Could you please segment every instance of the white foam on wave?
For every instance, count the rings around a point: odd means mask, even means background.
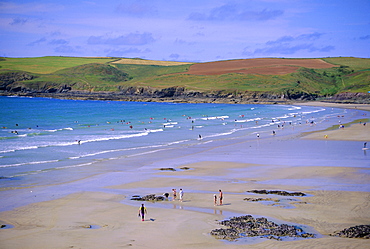
[[[115,135],[103,137],[96,137],[91,139],[83,140],[85,141],[80,141],[81,145],[83,143],[94,142],[107,141],[111,140],[124,139],[136,137],[139,137],[148,135],[150,133],[147,131],[144,132],[132,134],[126,135],[128,134],[122,135]]]
[[[50,160],[48,161],[40,161],[30,162],[20,163],[14,164],[4,165],[0,165],[0,168],[15,167],[26,165],[34,165],[38,164],[53,163],[60,161],[58,160]]]
[[[44,130],[47,132],[57,132],[58,130],[62,130],[60,129],[54,129],[52,130]]]
[[[313,113],[317,113],[323,111],[325,111],[325,109],[321,108],[321,109],[309,111],[304,112],[300,112],[304,115],[305,115]]]
[[[62,128],[56,129],[44,130],[47,132],[55,132],[65,130],[73,130],[73,128],[69,127],[65,127],[67,128]]]
[[[169,125],[175,125],[179,123],[177,122],[166,122],[168,123],[164,123],[162,124],[166,126]]]
[[[180,140],[176,141],[170,142],[166,144],[167,146],[175,144],[183,143],[188,141],[190,140]]]
[[[36,146],[35,145],[22,147],[13,148],[8,150],[0,151],[0,153],[9,153],[17,151],[25,150],[29,150],[42,148],[51,147],[60,147],[76,145],[78,143],[75,141],[65,141],[61,142],[49,142],[49,143]],[[102,137],[96,136],[93,138],[87,139],[83,141],[80,141],[80,144],[93,142],[97,142],[113,140],[124,139],[136,137],[146,136],[150,133],[149,131],[145,131],[140,133],[120,135],[104,136]]]
[[[290,106],[292,107],[288,108],[288,110],[298,110],[302,109],[302,107],[296,106]]]
[[[212,135],[204,136],[204,138],[207,138],[216,137],[230,135],[234,133],[234,132],[238,130],[234,129],[228,132],[214,134]]]
[[[162,129],[148,129],[147,131],[151,133],[160,132],[165,131]]]
[[[146,146],[136,147],[120,149],[112,150],[101,151],[93,153],[91,153],[83,155],[72,157],[67,158],[73,160],[88,157],[92,157],[98,155],[110,153],[119,152],[128,151],[144,149],[149,149],[161,147],[167,146],[169,144],[163,144],[159,145],[154,145]]]
[[[212,116],[214,117],[209,117],[199,118],[202,120],[214,120],[218,119],[222,120],[227,119],[230,117],[228,116]]]
[[[249,122],[262,120],[262,118],[252,118],[254,119],[249,119],[235,120],[236,123],[240,123]]]

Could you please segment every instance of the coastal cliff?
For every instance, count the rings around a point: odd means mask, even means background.
[[[183,87],[173,87],[162,89],[158,89],[147,87],[121,87],[119,91],[89,91],[73,90],[69,85],[64,85],[59,88],[55,88],[41,89],[37,91],[19,86],[6,89],[0,87],[0,95],[9,96],[44,97],[66,99],[95,100],[135,101],[146,102],[171,102],[194,103],[221,103],[244,104],[288,104],[292,102],[307,101],[313,101],[317,100],[338,103],[370,104],[370,94],[362,93],[342,93],[326,98],[320,98],[314,94],[309,94],[301,92],[287,92],[280,94],[268,92],[257,92],[247,91],[240,93],[228,93],[220,91],[207,93],[187,90]]]
[[[193,63],[173,65],[160,65],[156,62],[130,59],[123,60],[115,58],[90,59],[84,58],[45,57],[35,60],[35,65],[23,64],[22,58],[10,60],[4,58],[0,63],[0,95],[11,96],[45,97],[71,99],[102,100],[173,102],[206,103],[240,103],[283,104],[302,101],[313,101],[317,100],[340,103],[370,103],[369,85],[370,65],[370,59],[352,58],[296,59],[272,59],[274,58],[237,60],[202,63]],[[56,60],[59,64],[53,63],[51,67],[45,65]]]

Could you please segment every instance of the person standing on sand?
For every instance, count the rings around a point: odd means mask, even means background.
[[[222,205],[223,199],[223,194],[220,188],[219,193],[219,205]]]
[[[176,193],[176,189],[172,189],[173,193],[173,200],[175,200],[177,195]]]
[[[147,214],[147,210],[145,206],[144,208],[144,204],[141,204],[141,207],[139,209],[139,215],[138,213],[139,217],[141,216],[143,222],[144,220],[145,214]]]
[[[217,196],[218,195],[214,194],[214,206],[217,206]]]
[[[181,203],[183,200],[183,191],[181,188],[179,192],[179,196]]]

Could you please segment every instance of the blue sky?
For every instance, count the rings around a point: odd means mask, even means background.
[[[164,60],[201,62],[231,59],[272,57],[303,58],[349,56],[370,58],[370,0],[212,0],[89,0],[83,1],[75,0],[53,1],[44,0],[34,1],[22,0],[0,1],[0,56],[12,57],[65,56],[107,56]]]

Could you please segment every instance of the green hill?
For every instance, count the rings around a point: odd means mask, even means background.
[[[347,57],[315,59],[255,59],[213,62],[207,63],[187,63],[156,61],[137,59],[107,58],[51,57],[38,57],[36,58],[0,58],[0,93],[4,95],[10,94],[43,93],[85,91],[96,93],[103,91],[119,93],[127,89],[153,89],[147,95],[166,89],[179,88],[186,92],[200,93],[196,96],[232,95],[241,97],[254,95],[265,96],[279,96],[292,99],[326,97],[345,92],[366,94],[370,89],[370,59]]]

